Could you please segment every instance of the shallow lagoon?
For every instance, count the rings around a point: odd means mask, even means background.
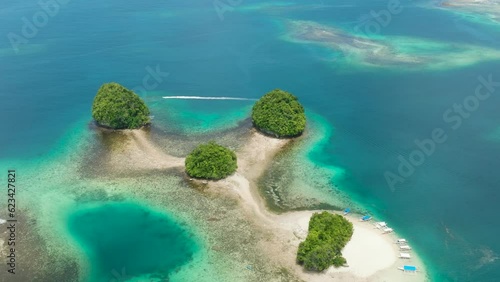
[[[91,262],[91,273],[88,281],[122,281],[136,277],[146,275],[151,278],[166,279],[168,274],[192,259],[193,254],[197,251],[198,247],[191,234],[166,215],[135,203],[123,202],[113,202],[109,203],[97,203],[80,207],[69,216],[68,225],[69,231],[81,245]]]

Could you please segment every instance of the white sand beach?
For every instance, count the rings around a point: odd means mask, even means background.
[[[296,271],[303,280],[312,282],[333,281],[426,281],[425,274],[421,272],[417,275],[406,274],[397,268],[405,264],[417,265],[420,271],[423,265],[417,257],[407,260],[399,259],[399,247],[396,243],[397,237],[393,234],[383,234],[381,230],[376,228],[372,222],[359,222],[361,216],[351,215],[347,217],[353,224],[354,232],[350,241],[343,250],[343,255],[350,266],[338,268],[333,267],[320,274],[304,271],[302,267],[295,263],[296,252],[299,244],[307,235],[309,220],[313,213],[322,211],[307,211],[291,212],[280,215],[271,214],[266,210],[262,210],[262,201],[253,195],[249,181],[238,173],[225,180],[220,181],[224,188],[232,188],[232,191],[238,194],[242,201],[243,206],[255,216],[263,225],[272,230],[278,238],[273,244],[279,243],[283,245],[279,247],[273,246],[268,246],[271,255],[277,260],[281,260]],[[274,252],[277,248],[280,252]]]

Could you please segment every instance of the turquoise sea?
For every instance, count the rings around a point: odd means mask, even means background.
[[[296,166],[297,178],[316,175],[318,182],[309,187],[337,191],[326,202],[341,209],[344,202],[390,223],[399,234],[406,237],[425,262],[432,281],[500,281],[500,225],[495,217],[500,213],[500,175],[495,171],[500,165],[500,97],[500,23],[485,16],[439,8],[434,1],[403,1],[380,23],[373,16],[390,10],[391,1],[299,0],[276,3],[272,1],[167,1],[67,0],[39,2],[22,0],[0,2],[0,180],[6,184],[7,169],[16,169],[18,181],[18,219],[25,229],[20,230],[20,274],[12,280],[2,265],[1,281],[124,281],[128,279],[162,281],[195,281],[191,274],[204,281],[220,281],[235,274],[234,281],[251,281],[227,258],[223,246],[208,248],[209,241],[218,240],[241,245],[245,241],[229,237],[204,223],[205,209],[225,214],[227,226],[244,226],[230,208],[221,208],[217,199],[202,198],[174,176],[151,172],[138,176],[112,178],[103,171],[100,163],[90,158],[102,141],[91,124],[90,107],[99,85],[113,80],[137,91],[150,107],[154,116],[152,134],[173,136],[188,147],[192,140],[217,138],[220,132],[232,132],[246,126],[253,100],[166,100],[161,96],[200,96],[256,99],[274,87],[293,92],[306,107],[313,131],[323,137],[297,156],[308,159],[308,166]],[[447,137],[426,152],[417,144],[433,138],[435,128]],[[398,172],[398,167],[413,158],[414,164],[403,177]],[[479,86],[490,95],[482,100],[473,98]],[[6,217],[6,198],[0,197],[0,218]],[[388,184],[387,174],[399,175],[395,185]],[[177,148],[179,156],[187,148]],[[292,190],[300,194],[300,184]]]

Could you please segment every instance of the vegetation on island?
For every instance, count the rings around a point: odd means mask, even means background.
[[[150,122],[150,111],[142,99],[132,91],[117,83],[109,83],[103,84],[98,91],[94,99],[92,109],[92,116],[97,123],[102,126],[114,129],[131,129],[138,128],[147,124]]]
[[[341,251],[350,239],[353,233],[353,224],[340,215],[332,214],[325,211],[321,213],[315,213],[311,218],[309,224],[309,232],[306,240],[300,243],[297,255],[297,262],[303,265],[307,270],[314,271],[322,271],[333,265],[333,266],[338,267],[346,264],[346,259],[342,256]]]
[[[306,122],[305,112],[303,107],[298,101],[297,97],[285,91],[278,89],[276,89],[262,96],[254,105],[252,111],[252,120],[255,127],[262,132],[269,135],[280,138],[296,137],[302,134],[305,128]]]
[[[237,158],[235,153],[229,149],[217,144],[214,142],[208,142],[210,143],[200,145],[191,152],[187,157],[185,161],[186,172],[190,177],[214,180],[222,179],[234,173],[237,168]]]

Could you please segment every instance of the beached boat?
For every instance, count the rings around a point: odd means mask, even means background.
[[[411,250],[411,247],[407,245],[400,245],[400,250],[408,251]]]
[[[406,259],[410,259],[411,257],[412,256],[408,253],[401,252],[399,258]]]
[[[398,267],[398,269],[403,270],[401,271],[412,273],[416,273],[417,271],[417,267],[415,266],[409,265],[405,265],[401,267]]]
[[[377,229],[378,227],[378,229],[387,227],[387,223],[385,222],[376,222],[375,225]]]
[[[407,244],[407,240],[405,239],[399,239],[395,242],[398,244]]]
[[[393,229],[391,228],[384,228],[383,231],[384,234],[391,233],[393,232]]]
[[[350,208],[346,208],[343,212],[343,215],[348,215],[346,214],[350,213],[351,209]]]
[[[360,220],[363,221],[368,221],[372,219],[372,217],[368,215],[363,216]]]

